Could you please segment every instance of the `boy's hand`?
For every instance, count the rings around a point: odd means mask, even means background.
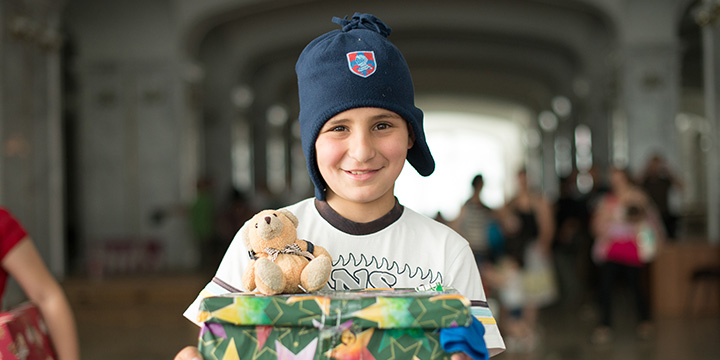
[[[175,356],[174,360],[202,360],[202,356],[199,351],[197,347],[192,346],[188,346],[184,348]],[[460,359],[455,359],[458,360]]]
[[[470,356],[463,352],[459,352],[451,355],[451,360],[473,360]]]

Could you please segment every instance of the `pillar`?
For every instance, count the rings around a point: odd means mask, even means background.
[[[698,25],[702,27],[703,71],[705,102],[705,114],[710,130],[708,136],[710,144],[709,152],[706,157],[707,161],[707,233],[710,243],[720,243],[720,147],[718,143],[720,136],[718,132],[718,115],[720,111],[720,65],[720,57],[718,53],[720,46],[720,28],[718,24],[718,16],[720,16],[720,0],[704,0],[696,10],[695,15]]]

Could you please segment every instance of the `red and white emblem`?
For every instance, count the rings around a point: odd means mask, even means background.
[[[359,76],[366,78],[373,74],[376,70],[377,66],[375,59],[374,52],[372,51],[356,51],[354,52],[347,53],[347,58],[348,64],[350,71]]]

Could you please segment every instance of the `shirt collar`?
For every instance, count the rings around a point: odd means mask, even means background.
[[[344,218],[333,209],[329,205],[326,201],[315,199],[315,207],[323,218],[331,225],[342,232],[352,235],[367,235],[375,233],[386,228],[399,219],[403,212],[404,208],[395,197],[395,205],[388,213],[377,219],[366,223],[360,223]]]

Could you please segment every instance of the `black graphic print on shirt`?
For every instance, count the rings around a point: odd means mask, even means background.
[[[333,269],[327,285],[334,290],[342,290],[372,288],[415,287],[425,284],[442,283],[442,273],[436,273],[429,269],[413,268],[408,264],[400,264],[395,261],[390,262],[387,258],[367,257],[362,253],[357,259],[353,253],[348,255],[340,255],[333,264]]]

